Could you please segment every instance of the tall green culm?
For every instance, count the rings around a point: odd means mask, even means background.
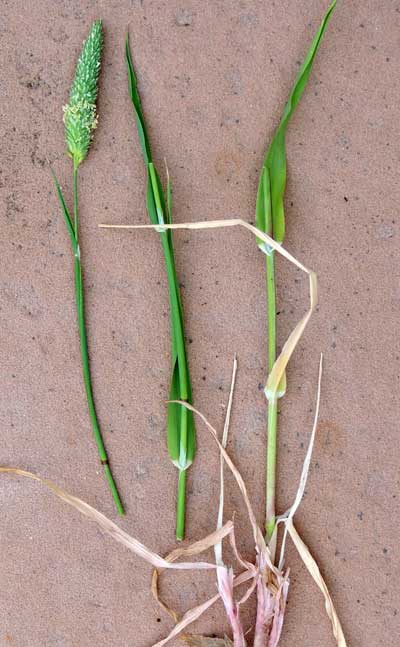
[[[88,36],[83,46],[76,68],[75,76],[70,93],[69,103],[64,107],[65,136],[68,154],[72,161],[73,181],[73,216],[69,212],[59,184],[53,172],[54,182],[71,243],[74,259],[75,289],[83,374],[89,412],[94,437],[103,469],[118,512],[123,516],[124,510],[111,470],[106,450],[97,417],[92,390],[89,361],[84,305],[84,295],[82,273],[82,258],[79,243],[78,202],[78,169],[87,156],[97,122],[96,102],[98,91],[98,80],[100,69],[103,38],[101,21],[95,21],[92,26]]]
[[[170,301],[172,373],[170,391],[170,400],[186,401],[192,404],[192,391],[186,352],[183,313],[179,286],[176,273],[172,235],[171,230],[163,230],[161,225],[172,222],[172,191],[168,172],[165,196],[158,173],[152,159],[151,148],[145,122],[129,45],[129,40],[127,36],[125,49],[130,97],[133,105],[134,115],[147,173],[147,192],[146,199],[148,215],[152,224],[160,225],[160,238],[165,260]],[[195,433],[193,413],[181,405],[168,403],[167,432],[168,449],[171,460],[178,469],[178,483],[176,525],[176,539],[183,540],[185,532],[186,473],[195,456]]]
[[[283,201],[286,183],[286,155],[285,142],[286,130],[293,112],[299,102],[308,80],[314,59],[337,1],[335,0],[330,6],[316,33],[309,50],[302,64],[283,112],[281,120],[266,154],[260,174],[256,206],[256,226],[280,243],[284,241],[285,226]],[[274,534],[276,524],[275,500],[276,495],[277,433],[278,399],[284,395],[286,388],[286,380],[285,375],[277,392],[272,396],[266,392],[268,400],[268,431],[266,481],[266,535],[268,542]],[[260,245],[266,254],[266,269],[268,324],[268,370],[271,371],[277,356],[275,265],[274,250],[267,248],[260,240]]]

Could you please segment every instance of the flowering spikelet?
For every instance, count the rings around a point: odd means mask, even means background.
[[[84,42],[81,54],[77,63],[75,76],[70,93],[69,103],[64,108],[64,114],[65,134],[67,146],[67,151],[73,161],[75,169],[84,160],[88,152],[93,132],[97,125],[96,102],[98,90],[98,78],[100,70],[102,43],[103,45],[102,25],[100,20],[93,23],[88,38]]]

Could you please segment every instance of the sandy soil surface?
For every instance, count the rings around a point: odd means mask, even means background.
[[[99,104],[100,120],[92,150],[81,171],[81,233],[94,390],[101,424],[127,511],[122,527],[162,554],[173,548],[176,471],[168,460],[165,444],[165,406],[170,376],[168,298],[163,260],[157,234],[100,232],[98,222],[146,223],[144,170],[128,96],[123,47],[127,26],[155,156],[160,165],[166,156],[174,186],[175,221],[235,217],[253,220],[257,181],[261,162],[299,65],[328,3],[322,1],[122,0],[118,1],[2,0],[0,32],[0,151],[1,463],[23,467],[47,476],[117,520],[97,458],[83,394],[73,288],[73,269],[69,243],[52,185],[47,161],[52,163],[70,202],[72,169],[65,155],[62,116],[81,43],[93,19],[104,19],[105,45]],[[399,633],[398,484],[399,304],[399,51],[400,3],[396,0],[339,2],[316,61],[307,91],[288,131],[287,248],[319,274],[320,304],[288,370],[288,393],[280,409],[279,509],[283,511],[293,497],[312,421],[319,353],[326,354],[321,416],[309,484],[296,522],[326,576],[351,647],[396,647]],[[4,475],[1,479],[0,645],[18,647],[150,646],[168,632],[171,620],[158,610],[149,593],[150,568],[34,483]],[[266,403],[261,389],[266,377],[266,316],[263,257],[246,231],[178,232],[174,237],[185,312],[189,355],[196,405],[221,429],[234,351],[238,353],[239,369],[229,449],[247,481],[258,518],[263,522]],[[288,555],[293,581],[282,645],[334,646],[320,595],[290,545]],[[194,540],[214,528],[218,491],[218,454],[198,424],[198,455],[189,476],[187,538]],[[307,306],[307,281],[286,263],[278,261],[279,341],[283,340]],[[212,575],[166,575],[162,593],[181,612],[215,590]],[[227,478],[227,515],[237,512],[238,544],[245,555],[252,556],[251,536],[238,490]],[[221,635],[227,628],[218,604],[195,626],[193,631]],[[246,627],[254,621],[254,601],[243,608]]]

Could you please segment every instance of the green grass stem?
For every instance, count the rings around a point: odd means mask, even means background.
[[[282,243],[285,235],[284,196],[286,181],[286,146],[285,141],[287,127],[307,84],[314,59],[336,4],[334,0],[329,7],[316,33],[296,78],[278,126],[265,156],[259,182],[256,207],[256,221],[257,227],[274,238],[277,242]],[[275,529],[276,517],[275,509],[277,460],[278,426],[278,399],[274,397],[268,401],[266,481],[266,518],[265,525],[267,542],[271,539]],[[260,246],[266,254],[266,268],[268,327],[268,369],[270,373],[276,359],[277,332],[276,319],[276,283],[274,253],[259,241]],[[282,397],[286,387],[286,379],[284,375],[278,397]]]
[[[91,379],[85,319],[84,294],[80,251],[78,233],[78,169],[74,166],[73,175],[73,185],[74,217],[75,233],[77,244],[77,252],[74,257],[75,283],[76,302],[80,343],[83,376],[90,418],[94,437],[98,451],[99,457],[101,463],[117,510],[120,515],[124,515],[124,508],[110,468],[109,461],[104,442],[98,421],[94,400]]]
[[[277,400],[268,403],[267,444],[266,494],[266,532],[267,542],[271,539],[275,526],[276,473],[277,469],[277,421],[278,411]],[[276,296],[275,273],[275,253],[272,249],[266,256],[267,303],[268,319],[268,370],[271,371],[276,359],[276,331],[277,327],[276,316]]]
[[[176,512],[176,537],[179,542],[184,539],[185,533],[185,517],[186,483],[186,479],[187,469],[180,469],[178,475],[177,505]]]
[[[176,271],[172,234],[171,230],[162,231],[162,225],[172,223],[172,192],[170,178],[167,170],[167,187],[165,196],[156,168],[153,162],[149,137],[147,131],[130,50],[128,37],[127,36],[125,52],[128,74],[129,91],[134,111],[134,115],[143,156],[147,171],[147,210],[151,224],[160,225],[159,233],[165,262],[170,303],[172,376],[169,398],[173,400],[192,402],[191,384],[186,352],[183,313],[180,291]],[[186,472],[193,460],[195,453],[195,433],[193,413],[181,405],[170,402],[168,406],[167,423],[167,437],[169,454],[173,464],[179,469],[176,514],[176,539],[183,540],[185,532],[186,484]]]
[[[91,425],[101,464],[118,513],[124,515],[124,509],[111,471],[107,454],[97,417],[92,389],[85,317],[81,253],[79,243],[78,184],[78,168],[88,154],[93,132],[97,125],[96,104],[103,38],[101,21],[96,21],[92,26],[88,36],[84,43],[76,68],[75,76],[71,90],[69,103],[64,109],[65,136],[68,154],[72,160],[73,172],[73,217],[71,218],[59,184],[53,172],[53,178],[64,219],[71,242],[74,259],[74,280],[83,377]]]

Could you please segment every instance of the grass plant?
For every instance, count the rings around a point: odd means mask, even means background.
[[[170,303],[172,373],[170,391],[170,400],[180,400],[192,403],[192,391],[185,342],[183,311],[178,280],[176,272],[172,234],[171,230],[164,230],[163,225],[172,223],[172,190],[169,174],[167,169],[167,184],[165,196],[157,170],[153,162],[149,138],[146,127],[133,64],[128,37],[126,38],[125,54],[128,73],[129,91],[134,111],[134,115],[147,173],[147,188],[146,203],[150,222],[154,225],[159,225],[160,238],[165,261]],[[167,428],[167,439],[169,455],[173,463],[178,469],[178,484],[176,518],[176,538],[181,541],[184,537],[185,528],[186,473],[195,456],[195,432],[193,415],[190,411],[171,402],[168,405]]]
[[[284,197],[286,182],[286,150],[285,141],[287,127],[306,86],[314,59],[336,4],[334,0],[330,6],[317,31],[295,81],[278,126],[266,154],[260,175],[256,205],[256,223],[258,228],[266,233],[279,243],[283,243],[285,232]],[[286,388],[286,377],[284,376],[276,393],[267,395],[268,402],[266,484],[266,518],[265,527],[267,542],[272,539],[276,525],[276,481],[277,459],[278,417],[278,399],[284,395]],[[271,372],[277,357],[276,279],[275,264],[275,251],[260,241],[259,243],[266,255],[267,310],[268,314],[268,371]]]
[[[75,77],[71,88],[69,102],[64,108],[65,136],[68,154],[72,162],[73,184],[73,212],[72,217],[69,211],[60,186],[54,174],[53,178],[64,219],[70,239],[74,258],[75,291],[83,376],[91,424],[101,464],[118,513],[124,515],[124,509],[111,470],[108,457],[97,416],[92,388],[85,317],[84,295],[81,251],[79,243],[78,177],[78,169],[87,156],[97,122],[96,102],[98,91],[98,80],[100,69],[103,38],[101,21],[95,21],[83,46],[76,68]]]

